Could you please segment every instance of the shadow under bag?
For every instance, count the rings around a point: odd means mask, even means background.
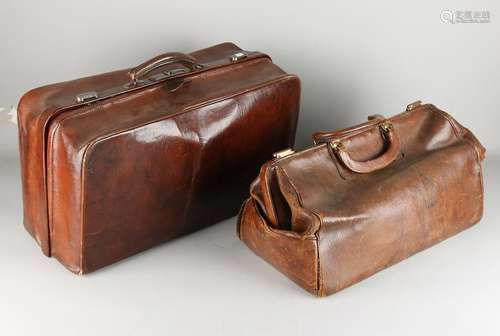
[[[314,134],[315,146],[297,153],[288,150],[277,153],[277,158],[265,164],[251,187],[251,196],[244,204],[239,217],[238,228],[239,238],[252,250],[306,290],[319,296],[332,294],[467,228],[480,220],[483,212],[483,192],[481,164],[486,151],[472,133],[463,127],[448,114],[431,105],[422,105],[417,102],[409,105],[406,112],[387,119],[380,116],[370,117],[368,122],[348,129]]]
[[[273,63],[268,55],[257,52],[246,52],[229,42],[187,54],[171,53],[161,55],[135,68],[112,72],[35,89],[24,95],[19,104],[19,131],[23,185],[24,225],[48,256],[54,256],[72,272],[87,273],[168,240],[194,231],[235,215],[246,195],[248,186],[260,167],[275,151],[293,144],[299,108],[300,84],[297,77],[286,73]]]

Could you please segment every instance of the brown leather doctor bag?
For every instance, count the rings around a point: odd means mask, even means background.
[[[318,133],[314,135],[316,146],[297,153],[287,150],[277,153],[277,158],[265,164],[251,188],[251,196],[245,203],[240,215],[238,231],[241,239],[256,253],[309,292],[319,296],[331,294],[359,281],[405,258],[461,231],[479,221],[483,211],[483,191],[481,165],[485,151],[475,136],[446,113],[431,105],[422,105],[418,102],[409,105],[406,112],[387,119],[380,116],[371,117],[368,122],[354,127],[333,132]]]

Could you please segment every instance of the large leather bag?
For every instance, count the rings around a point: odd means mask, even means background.
[[[251,187],[251,197],[243,204],[238,223],[238,236],[252,250],[307,291],[319,296],[332,294],[469,227],[480,220],[483,210],[483,192],[481,164],[486,151],[471,132],[463,127],[448,114],[431,105],[422,105],[417,102],[409,105],[406,112],[387,119],[380,116],[370,117],[368,122],[354,127],[333,132],[318,133],[314,135],[316,146],[296,153],[288,149],[277,154],[277,158],[263,165],[260,174]]]
[[[272,62],[269,56],[261,53],[244,51],[231,43],[225,43],[188,54],[172,53],[161,55],[132,69],[122,70],[34,89],[23,96],[18,107],[18,116],[24,205],[24,225],[47,256],[54,256],[72,272],[87,273],[168,240],[194,231],[235,215],[246,196],[248,186],[264,161],[271,158],[274,151],[293,144],[299,108],[300,85],[297,77],[286,73]]]

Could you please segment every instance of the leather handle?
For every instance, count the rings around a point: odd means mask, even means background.
[[[353,134],[364,131],[368,128],[372,127],[381,122],[385,120],[384,116],[376,114],[378,115],[374,115],[368,116],[368,121],[353,127],[346,128],[338,130],[326,132],[317,132],[312,135],[312,137],[314,144],[326,143],[330,141],[335,138],[341,137],[352,133]]]
[[[400,152],[400,141],[399,137],[395,131],[393,125],[387,122],[385,122],[379,126],[383,137],[386,143],[386,151],[381,155],[374,159],[366,161],[357,161],[352,158],[340,141],[333,141],[329,144],[335,153],[345,166],[351,170],[358,173],[369,173],[384,168],[396,160]]]
[[[177,52],[170,52],[155,57],[137,66],[129,71],[129,75],[133,84],[137,83],[139,79],[148,73],[160,67],[171,64],[178,63],[184,65],[190,69],[191,71],[202,68],[202,65],[198,63],[195,58],[189,55]]]

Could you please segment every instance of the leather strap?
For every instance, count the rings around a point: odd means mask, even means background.
[[[374,159],[366,161],[357,161],[353,159],[343,145],[339,140],[333,141],[330,144],[336,155],[345,166],[351,170],[358,173],[369,173],[384,168],[396,160],[400,152],[400,142],[398,134],[395,131],[393,127],[388,121],[379,126],[384,139],[386,143],[386,151],[381,155]]]

